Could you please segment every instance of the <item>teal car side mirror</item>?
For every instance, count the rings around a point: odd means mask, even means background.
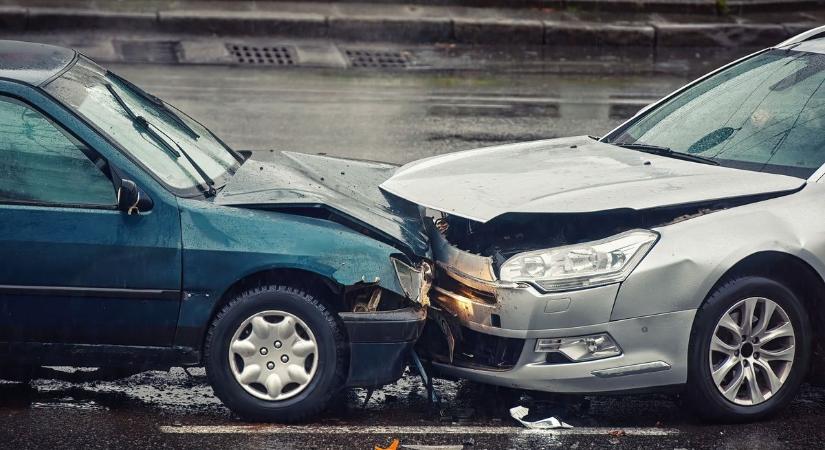
[[[131,180],[122,179],[119,186],[117,193],[118,209],[124,212],[128,215],[144,213],[149,211],[153,208],[154,204],[151,198],[145,193]]]

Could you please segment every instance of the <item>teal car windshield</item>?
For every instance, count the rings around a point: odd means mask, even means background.
[[[813,174],[825,161],[825,86],[825,55],[817,53],[774,49],[757,55],[718,73],[677,95],[605,139],[606,142],[638,150],[662,153],[662,149],[673,152],[671,156],[698,156],[729,167],[790,175],[806,178]]]
[[[208,182],[214,182],[214,188],[220,188],[238,167],[239,162],[230,150],[207,129],[175,108],[144,93],[129,83],[106,71],[82,56],[72,68],[45,86],[45,90],[70,107],[103,132],[170,189],[181,195],[198,194],[209,190]],[[135,117],[142,119],[136,122]]]

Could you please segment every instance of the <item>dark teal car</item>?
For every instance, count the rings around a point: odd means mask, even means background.
[[[252,160],[250,152],[234,152],[207,129],[178,110],[70,49],[0,40],[0,377],[24,374],[36,367],[61,365],[116,368],[123,374],[181,366],[204,366],[217,396],[238,415],[254,420],[300,421],[320,411],[335,392],[347,386],[375,387],[399,378],[424,324],[430,277],[430,252],[418,209],[376,188],[396,170],[392,165],[283,152],[263,161]]]

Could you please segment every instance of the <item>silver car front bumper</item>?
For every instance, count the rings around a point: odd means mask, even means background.
[[[450,363],[434,361],[435,366],[442,374],[508,387],[564,393],[589,393],[622,391],[683,384],[686,380],[688,346],[695,309],[611,321],[611,315],[619,289],[619,284],[559,293],[542,293],[530,285],[501,283],[494,278],[490,259],[461,251],[434,235],[433,244],[438,269],[432,297],[434,305],[444,311],[444,315],[459,323],[460,327],[489,336],[523,340],[523,347],[515,362],[502,367],[474,364],[466,358],[451,359],[454,351],[450,350]],[[607,332],[621,349],[621,354],[602,359],[574,362],[548,358],[548,352],[536,352],[536,343],[539,339],[577,337]],[[454,352],[461,353],[460,343],[456,343]],[[449,336],[447,341],[456,341],[456,336]]]

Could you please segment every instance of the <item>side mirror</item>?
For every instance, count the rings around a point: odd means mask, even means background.
[[[153,202],[150,197],[140,190],[132,180],[122,179],[117,192],[118,208],[129,215],[142,213],[150,211],[153,206]]]

